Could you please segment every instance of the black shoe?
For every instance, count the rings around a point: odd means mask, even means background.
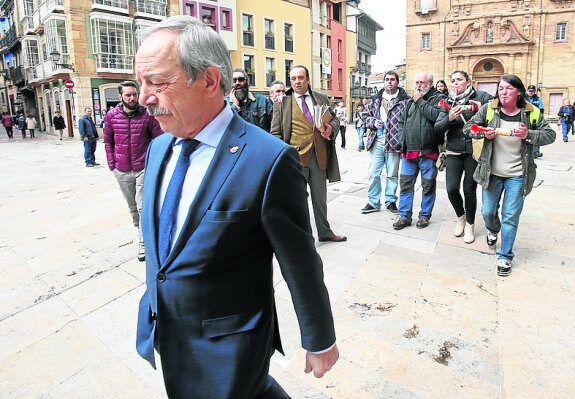
[[[394,214],[398,214],[398,209],[395,203],[393,202],[391,203],[389,203],[386,207],[386,209],[390,212]]]
[[[394,223],[393,224],[393,228],[396,230],[400,230],[406,227],[411,225],[411,220],[409,220],[398,218],[396,222]]]
[[[86,164],[86,167],[94,167],[94,164]]]
[[[420,229],[426,228],[430,223],[430,220],[427,218],[419,218],[418,223],[417,221],[416,226],[419,230]]]
[[[100,164],[96,162],[95,163],[94,161],[93,166],[99,166]]]
[[[361,209],[362,214],[366,214],[380,211],[380,207],[374,207],[372,206],[368,203],[365,207]]]
[[[499,258],[498,261],[497,271],[497,275],[503,277],[509,276],[511,272],[511,261],[507,259],[503,258]]]

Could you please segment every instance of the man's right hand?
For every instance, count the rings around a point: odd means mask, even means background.
[[[381,128],[382,126],[382,122],[379,120],[375,120],[374,125],[377,129]]]
[[[329,351],[319,354],[315,354],[308,351],[306,354],[306,362],[305,373],[309,373],[313,371],[315,378],[321,378],[326,372],[330,371],[333,366],[337,361],[339,357],[339,352],[336,344]]]
[[[419,90],[415,90],[414,94],[413,95],[413,101],[416,102],[422,97],[422,92]]]
[[[237,106],[239,107],[240,105],[240,103],[238,99],[236,98],[235,94],[235,90],[233,87],[229,94],[229,97],[232,102]]]
[[[83,139],[84,143],[85,142],[89,141],[89,139],[86,135]]]

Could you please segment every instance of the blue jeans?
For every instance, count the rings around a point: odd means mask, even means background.
[[[92,138],[87,141],[84,141],[84,157],[86,165],[95,163],[96,138]]]
[[[364,142],[363,139],[363,135],[365,131],[365,127],[357,127],[358,141],[358,149],[364,150],[365,148]]]
[[[400,153],[385,153],[383,144],[375,141],[370,151],[369,181],[368,196],[368,201],[373,208],[381,208],[380,200],[382,191],[381,180],[381,176],[384,165],[386,172],[385,203],[386,206],[397,201],[398,174],[399,170],[400,157]]]
[[[501,249],[497,254],[499,259],[506,259],[511,260],[514,258],[513,247],[517,232],[520,215],[522,211],[524,202],[524,197],[522,193],[523,183],[523,176],[511,177],[507,178],[491,175],[488,187],[483,189],[482,199],[483,203],[481,211],[484,219],[486,228],[496,235],[501,230]],[[503,198],[500,221],[498,213],[502,194]]]
[[[568,141],[568,135],[572,127],[572,123],[567,123],[566,121],[562,121],[562,125],[563,139],[564,141]]]
[[[412,210],[414,198],[414,189],[418,174],[421,172],[422,192],[422,200],[419,218],[423,218],[430,219],[436,198],[436,186],[437,168],[435,164],[435,160],[424,157],[420,157],[415,159],[403,159],[402,163],[400,181],[400,190],[399,205],[398,209],[401,219],[411,221],[412,219]]]

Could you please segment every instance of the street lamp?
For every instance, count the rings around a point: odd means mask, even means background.
[[[66,69],[70,69],[75,72],[75,70],[73,64],[61,63],[59,62],[61,57],[61,55],[57,50],[54,46],[49,54],[50,58],[56,67],[60,67]]]

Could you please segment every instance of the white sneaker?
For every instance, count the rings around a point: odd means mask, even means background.
[[[454,235],[457,237],[461,237],[464,233],[464,229],[466,224],[466,216],[465,214],[460,217],[457,220],[454,231]]]
[[[474,242],[475,238],[474,231],[474,224],[472,224],[466,223],[465,226],[464,231],[464,235],[463,239],[465,243],[469,244]]]
[[[143,241],[139,241],[138,260],[141,262],[145,261],[145,246]]]
[[[497,275],[503,277],[509,276],[511,272],[511,260],[505,258],[501,258],[499,259],[498,260],[497,271]]]

